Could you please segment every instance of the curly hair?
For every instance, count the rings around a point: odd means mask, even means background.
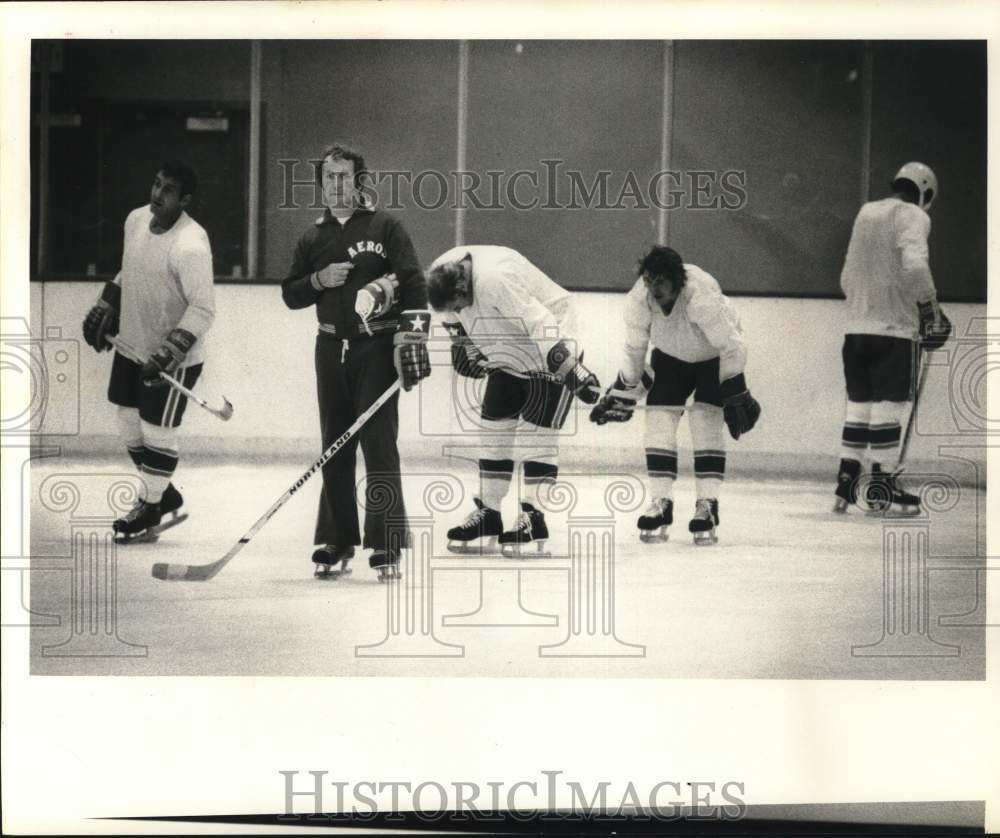
[[[674,249],[661,245],[654,245],[638,263],[637,268],[637,275],[645,281],[647,285],[655,285],[665,282],[669,282],[674,290],[680,290],[686,284],[686,274],[682,257]]]

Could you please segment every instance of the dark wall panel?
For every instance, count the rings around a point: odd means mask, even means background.
[[[396,170],[416,175],[423,171],[451,172],[456,156],[458,42],[425,41],[293,41],[263,44],[266,132],[264,142],[263,273],[270,277],[283,277],[289,268],[295,241],[322,210],[308,208],[314,196],[310,187],[294,189],[294,202],[300,208],[283,208],[289,204],[282,159],[303,161],[295,168],[295,179],[306,180],[313,174],[307,161],[316,158],[332,140],[348,141],[364,152],[367,166],[373,171]],[[404,221],[424,264],[452,244],[454,233],[454,212],[446,206],[422,210],[412,202],[403,176],[399,177],[399,202],[404,209],[390,209]],[[378,192],[384,206],[391,200],[391,180],[383,180]]]
[[[686,207],[671,211],[670,241],[688,261],[711,271],[726,290],[745,292],[839,294],[839,276],[852,222],[861,200],[863,123],[862,77],[863,45],[859,42],[716,42],[682,41],[676,44],[673,167],[685,172],[733,170],[746,173],[746,203],[738,209],[690,208],[695,196],[689,194]]]
[[[940,195],[931,208],[932,230],[930,241],[931,265],[940,296],[971,300],[986,299],[987,161],[986,157],[987,115],[986,50],[985,42],[875,42],[874,65],[871,192],[876,197],[887,194],[889,182],[902,163],[915,159],[930,164],[939,180]]]
[[[613,208],[631,171],[643,190],[659,166],[662,110],[663,42],[522,42],[486,42],[476,41],[470,48],[468,166],[485,177],[488,170],[504,172],[505,182],[520,169],[539,173],[537,190],[523,177],[514,198],[522,204],[538,198],[540,206],[531,210],[513,209],[505,193],[502,200],[507,209],[473,209],[467,213],[466,242],[505,244],[519,250],[563,286],[582,288],[624,287],[643,248],[656,240],[656,211],[630,198],[620,201],[622,208]],[[594,196],[589,209],[573,208],[570,171],[578,172],[584,189],[590,189],[601,171],[609,171],[606,201]],[[547,189],[548,172],[555,172],[555,189]],[[561,166],[542,164],[545,159],[563,161]]]

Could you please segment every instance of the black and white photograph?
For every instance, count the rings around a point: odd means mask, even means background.
[[[977,835],[1000,825],[995,761],[996,581],[988,474],[1000,427],[990,397],[1000,365],[1000,319],[990,316],[991,52],[999,20],[988,5],[969,4],[967,19],[931,3],[906,25],[886,8],[835,27],[783,3],[764,19],[737,5],[720,32],[685,4],[588,5],[453,4],[269,3],[11,4],[4,13],[2,176],[5,808],[11,833],[336,829],[681,833],[701,819],[763,835],[786,829]],[[40,811],[42,777],[63,784],[88,768],[95,749],[115,795],[72,793],[61,817]],[[34,745],[12,726],[38,726]]]

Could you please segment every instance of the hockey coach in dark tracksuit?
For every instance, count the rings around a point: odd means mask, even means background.
[[[317,174],[327,209],[299,239],[289,274],[282,284],[282,299],[291,310],[315,306],[318,322],[315,363],[322,441],[325,450],[399,377],[407,391],[430,373],[426,344],[430,323],[424,279],[413,244],[401,223],[383,210],[375,211],[364,204],[365,163],[361,154],[340,144],[326,148]],[[315,531],[313,560],[318,576],[343,574],[358,544],[374,549],[369,561],[382,580],[398,578],[399,551],[409,543],[397,445],[399,396],[397,392],[323,468],[323,485]],[[355,479],[357,445],[360,440],[368,478],[363,543],[359,529]]]

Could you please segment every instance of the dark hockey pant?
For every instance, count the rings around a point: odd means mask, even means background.
[[[371,417],[357,434],[327,462],[323,469],[323,486],[313,543],[346,546],[362,544],[359,530],[356,476],[356,453],[360,441],[366,467],[365,514],[363,546],[378,549],[407,547],[409,538],[402,490],[397,442],[399,396],[397,392]],[[320,333],[316,340],[315,365],[323,449],[329,447],[396,380],[391,333],[347,342]]]

